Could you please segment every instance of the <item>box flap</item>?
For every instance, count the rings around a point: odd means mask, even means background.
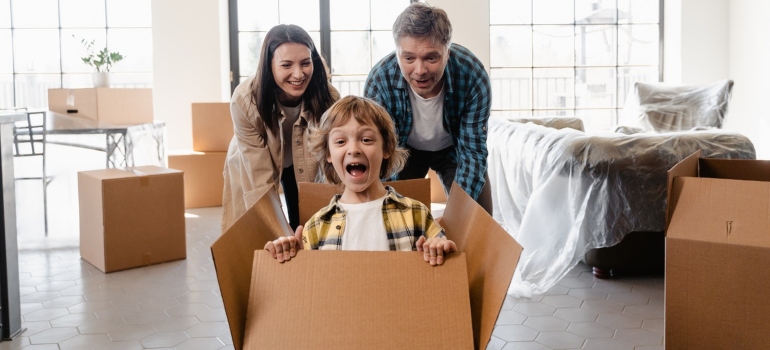
[[[448,256],[443,266],[433,267],[426,263],[419,252],[300,251],[294,259],[281,264],[262,249],[254,253],[253,271],[244,348],[285,349],[470,349],[473,345],[465,255],[459,252]],[[396,283],[404,288],[392,288]]]
[[[246,315],[254,252],[258,249],[263,249],[265,244],[281,236],[290,235],[291,231],[285,219],[280,202],[275,192],[266,188],[266,193],[229,228],[211,247],[213,259],[234,346],[236,350],[243,350],[243,340],[246,323]]]
[[[679,177],[674,179],[672,188],[674,205],[672,217],[666,237],[719,243],[763,247],[770,247],[770,186],[770,182],[750,181],[688,177]]]
[[[678,163],[667,172],[668,176],[667,191],[666,224],[665,228],[667,229],[669,224],[672,212],[676,198],[672,198],[672,183],[674,178],[680,176],[687,176],[694,177],[698,176],[698,161],[702,152],[698,150]]]
[[[109,168],[107,169],[100,169],[98,170],[82,171],[78,173],[88,177],[104,180],[114,179],[118,179],[137,176],[138,175],[123,169]]]
[[[448,238],[456,242],[459,250],[466,253],[475,346],[476,349],[485,349],[489,341],[521,254],[522,248],[500,225],[457,184],[453,183],[441,223],[445,229]]]
[[[732,159],[721,159],[701,158],[699,165],[699,176],[701,177],[756,181],[770,181],[770,161],[764,160]]]
[[[173,174],[182,173],[182,171],[174,169],[161,167],[157,166],[140,166],[136,167],[130,167],[126,168],[126,171],[129,171],[139,176],[154,175],[169,174]]]
[[[328,205],[334,195],[342,193],[343,189],[342,185],[336,185],[321,183],[316,183],[298,182],[299,204],[299,216],[300,224],[304,224],[320,209]],[[401,195],[417,200],[430,207],[431,201],[431,195],[430,180],[426,178],[422,179],[402,180],[390,182],[385,182],[382,184],[391,186]]]

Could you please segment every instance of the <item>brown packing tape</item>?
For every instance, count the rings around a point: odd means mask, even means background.
[[[486,349],[506,295],[522,250],[521,246],[479,205],[456,183],[453,183],[441,223],[446,231],[447,237],[456,242],[458,250],[466,253],[475,346],[476,349]]]
[[[265,188],[265,193],[255,195],[261,198],[234,223],[211,247],[214,263],[234,346],[236,350],[242,350],[245,329],[254,251],[264,248],[266,243],[279,237],[292,234],[282,212],[280,200],[271,188]]]

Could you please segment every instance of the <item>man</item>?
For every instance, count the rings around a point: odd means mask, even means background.
[[[490,80],[481,62],[467,49],[451,42],[452,31],[450,22],[445,11],[422,3],[411,3],[397,18],[392,29],[396,50],[385,57],[373,67],[366,81],[364,95],[382,104],[394,120],[400,146],[408,148],[410,154],[406,166],[394,179],[424,178],[430,168],[437,172],[446,193],[454,180],[488,212],[492,215],[492,201],[487,175],[487,126],[491,108]]]

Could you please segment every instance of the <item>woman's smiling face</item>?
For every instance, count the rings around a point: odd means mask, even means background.
[[[292,42],[288,42],[278,46],[273,53],[272,66],[272,71],[275,82],[278,88],[278,99],[280,103],[286,106],[296,106],[301,100],[302,96],[306,90],[313,73],[313,65],[311,51],[308,47],[303,44]]]

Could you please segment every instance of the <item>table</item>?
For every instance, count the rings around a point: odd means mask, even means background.
[[[49,111],[35,113],[46,113],[46,121],[45,125],[46,143],[85,148],[105,152],[106,156],[106,168],[116,168],[131,167],[137,165],[157,165],[165,167],[167,163],[164,140],[165,122],[157,121],[153,123],[134,125],[116,125],[101,123],[91,119],[76,117]],[[78,141],[65,141],[50,137],[56,135],[104,135],[105,140],[103,145],[96,145]],[[137,146],[149,143],[147,153],[153,153],[141,164],[136,164],[135,159]]]
[[[13,128],[15,122],[25,120],[26,116],[22,113],[13,113],[9,114],[0,114],[0,177],[2,181],[2,196],[0,202],[0,317],[0,334],[4,340],[9,340],[21,333],[20,291],[19,284],[18,249],[17,241],[14,166],[13,157]]]

